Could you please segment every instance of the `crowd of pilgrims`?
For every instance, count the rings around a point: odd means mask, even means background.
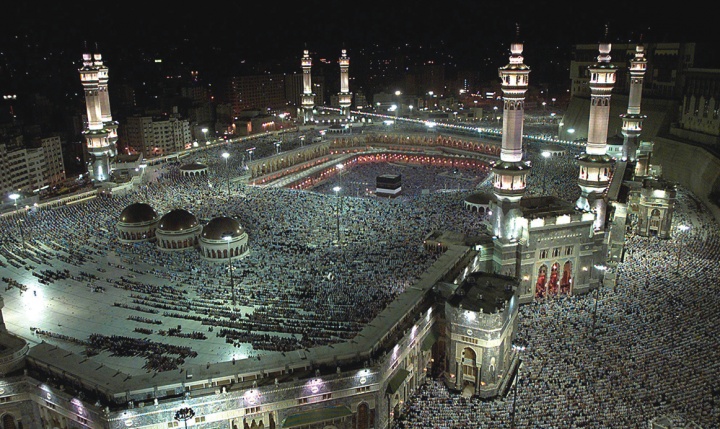
[[[717,427],[720,417],[720,356],[717,327],[720,322],[720,297],[717,280],[720,276],[720,232],[714,219],[686,190],[680,190],[673,221],[673,237],[667,240],[628,234],[625,259],[614,268],[618,284],[605,284],[599,289],[595,327],[593,332],[594,294],[550,298],[520,307],[518,332],[515,344],[520,347],[520,365],[517,394],[512,387],[506,396],[493,400],[481,400],[476,396],[467,397],[446,388],[442,376],[430,378],[404,405],[394,424],[394,429],[431,428],[512,428],[513,401],[516,407],[514,420],[516,428],[629,428],[646,427],[651,419],[666,415],[682,423],[693,422],[705,428]],[[678,232],[678,225],[691,226],[686,232]]]
[[[427,233],[437,228],[476,234],[485,220],[463,208],[463,192],[431,192],[440,189],[470,189],[485,178],[487,173],[470,170],[444,171],[440,168],[383,164],[359,166],[341,178],[349,182],[403,170],[408,197],[395,200],[346,196],[339,200],[329,191],[307,192],[232,183],[228,200],[226,182],[228,173],[233,177],[243,173],[242,148],[225,145],[207,154],[201,153],[148,170],[148,180],[139,191],[121,196],[102,195],[86,202],[47,209],[31,209],[22,216],[27,251],[20,257],[18,236],[10,234],[1,247],[10,255],[31,260],[45,283],[60,283],[66,278],[87,283],[88,291],[103,292],[110,286],[128,291],[128,301],[107,303],[137,313],[132,322],[165,318],[196,321],[206,326],[210,335],[221,337],[231,346],[251,344],[254,351],[287,351],[350,340],[391,301],[413,283],[438,257],[423,250],[422,241]],[[237,306],[232,306],[227,262],[214,263],[203,260],[199,251],[163,252],[152,242],[122,244],[117,239],[116,223],[124,207],[136,202],[148,202],[160,216],[178,207],[192,212],[202,224],[217,216],[235,216],[249,234],[249,253],[233,262],[234,292]],[[209,163],[209,176],[183,177],[179,167],[194,161]],[[161,345],[160,331],[141,326],[138,334],[153,332],[145,339]],[[148,367],[153,370],[173,370],[173,362],[167,360]],[[107,340],[87,348],[90,355],[109,348]],[[52,267],[54,259],[77,267],[76,271]],[[108,254],[116,255],[123,265],[101,262]],[[38,337],[61,339],[60,334],[38,330]],[[14,231],[15,216],[4,218],[5,226]],[[337,214],[341,225],[341,242],[337,244]],[[227,167],[219,152],[230,150]],[[161,281],[143,281],[144,274],[154,276]],[[198,333],[188,333],[194,340],[205,337]],[[84,344],[88,339],[78,338],[73,342]],[[132,343],[125,348],[133,353]]]
[[[29,255],[34,264],[51,266],[55,258],[80,268],[70,276],[83,278],[84,265],[115,251],[130,268],[147,263],[153,267],[141,272],[167,280],[160,286],[126,276],[106,276],[109,284],[130,291],[134,307],[149,320],[161,317],[199,320],[229,344],[251,343],[255,350],[287,350],[341,341],[350,338],[431,265],[436,257],[422,251],[422,236],[437,228],[472,234],[484,229],[486,220],[463,208],[463,200],[470,192],[492,192],[492,183],[466,170],[422,172],[431,167],[385,164],[365,165],[349,170],[310,192],[232,184],[231,195],[227,196],[224,179],[243,173],[245,148],[227,145],[210,155],[197,154],[196,161],[209,163],[210,177],[184,178],[179,172],[180,161],[157,168],[140,192],[122,196],[105,196],[84,203],[45,210],[31,210],[23,216]],[[590,329],[595,295],[553,297],[521,306],[516,344],[523,346],[515,407],[515,427],[572,428],[643,427],[651,417],[672,412],[709,428],[720,421],[717,338],[720,265],[720,236],[714,219],[681,187],[673,221],[673,238],[666,240],[628,235],[625,260],[616,266],[617,286],[604,285],[598,293],[596,330]],[[149,202],[161,216],[173,208],[186,208],[204,222],[216,216],[236,216],[250,235],[249,254],[233,264],[238,308],[231,308],[227,265],[205,262],[196,251],[162,253],[153,243],[119,244],[114,226],[122,209],[133,202]],[[431,379],[406,403],[392,425],[398,428],[448,428],[475,427],[509,428],[514,395],[484,402],[446,389],[441,378]],[[540,143],[529,143],[527,153],[533,165],[526,195],[550,194],[571,202],[578,198],[576,148],[568,145],[565,157],[542,159]],[[111,337],[93,333],[94,353],[120,342],[129,351],[150,345],[159,357],[148,369],[169,370],[194,353],[190,350],[161,350],[162,339]],[[366,187],[373,188],[376,174],[402,174],[404,196],[396,199],[361,198]],[[19,238],[10,233],[2,238],[0,262],[18,264]],[[14,230],[16,218],[9,216],[0,221],[3,230]],[[341,245],[337,246],[336,213],[340,207]],[[219,153],[229,149],[228,172]],[[676,233],[679,224],[692,225],[686,233]],[[341,199],[331,191],[334,185],[343,187]],[[68,276],[63,270],[53,275]],[[268,155],[276,148],[264,148]]]

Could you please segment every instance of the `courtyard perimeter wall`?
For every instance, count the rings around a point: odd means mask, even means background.
[[[651,164],[662,166],[662,174],[663,178],[680,184],[694,193],[705,205],[719,224],[720,222],[720,208],[710,200],[709,195],[714,190],[720,190],[720,159],[701,147],[657,136],[653,138],[654,145]]]

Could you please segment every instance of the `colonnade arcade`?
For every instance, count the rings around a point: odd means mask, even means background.
[[[118,236],[121,241],[125,241],[130,242],[150,240],[155,237],[155,228],[146,229],[138,230],[126,230],[118,228]]]
[[[157,234],[157,243],[158,247],[164,250],[183,250],[193,248],[198,244],[198,240],[197,235],[184,235],[181,237],[173,238],[175,237]]]
[[[204,258],[208,259],[212,259],[227,260],[228,257],[233,258],[238,257],[242,255],[248,251],[247,239],[242,243],[231,243],[229,249],[226,247],[221,249],[216,247],[208,246],[203,244],[200,248]],[[221,246],[225,246],[224,244]]]
[[[368,133],[360,136],[344,137],[334,137],[330,146],[331,149],[340,148],[346,148],[376,144],[396,144],[406,146],[433,147],[444,147],[458,149],[475,152],[492,156],[499,156],[501,150],[501,146],[497,144],[470,140],[464,140],[453,137],[439,135],[435,136],[431,136],[423,134],[393,134]]]
[[[381,152],[383,153],[363,154],[359,154],[342,162],[345,166],[362,165],[362,164],[392,162],[415,165],[432,166],[439,166],[451,168],[457,167],[464,168],[471,168],[486,172],[490,168],[488,162],[481,159],[460,156],[446,155],[424,155],[413,153]],[[334,175],[339,174],[336,166],[333,166],[304,177],[286,186],[291,189],[309,189],[328,179]]]
[[[299,148],[247,163],[250,174],[250,178],[255,178],[303,163],[329,154],[329,143],[320,143]]]

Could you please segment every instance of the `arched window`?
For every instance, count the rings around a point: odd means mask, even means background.
[[[15,418],[13,416],[9,414],[5,414],[2,418],[2,428],[5,429],[18,429],[18,427],[16,424]]]

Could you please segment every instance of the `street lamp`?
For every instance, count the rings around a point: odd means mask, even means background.
[[[550,156],[552,154],[548,151],[544,151],[540,154],[542,155],[544,159],[544,163],[543,165],[545,170],[543,173],[543,191],[542,195],[544,196],[546,193],[546,178],[548,174],[547,168],[547,160]]]
[[[516,403],[517,393],[519,378],[520,367],[523,361],[519,358],[518,366],[517,370],[515,374],[514,387],[513,402],[511,418],[511,429],[515,429],[515,423]]]
[[[276,150],[276,154],[279,154],[280,150],[281,142],[275,142]]]
[[[208,128],[202,128],[202,130],[201,130],[204,136],[205,144],[207,145],[208,142],[207,137]]]
[[[336,186],[332,189],[335,193],[337,200],[337,208],[336,212],[337,216],[337,238],[338,246],[340,246],[340,238],[341,240],[340,233],[340,203],[339,192],[342,188],[340,186]]]
[[[222,237],[227,243],[228,264],[229,270],[229,276],[231,288],[232,306],[235,307],[235,303],[234,280],[232,272],[233,271],[231,254],[230,243],[233,239],[232,232],[228,232]]]
[[[600,281],[600,285],[595,290],[595,299],[593,312],[592,323],[592,335],[593,341],[595,338],[595,328],[596,322],[597,306],[599,298],[598,297],[598,292],[599,288],[603,286],[604,273],[607,269],[607,266],[601,265],[595,265],[594,267],[599,270],[601,274]]]
[[[189,407],[185,407],[176,411],[174,418],[175,420],[184,422],[185,429],[187,429],[187,421],[191,419],[195,416],[195,413],[193,409]]]
[[[398,90],[395,91],[395,96],[398,97],[398,106],[396,110],[396,118],[398,118],[400,114],[401,106],[401,102],[400,97],[402,93]]]
[[[26,248],[25,243],[24,234],[22,226],[22,220],[17,217],[18,216],[17,212],[18,208],[17,205],[17,201],[20,197],[20,195],[16,193],[14,193],[9,195],[9,198],[13,200],[15,209],[14,210],[14,215],[16,219],[20,233],[23,251],[25,253]]]
[[[683,236],[679,235],[678,234],[677,253],[677,268],[675,269],[679,270],[680,266],[680,261],[681,245],[680,238]],[[682,224],[677,227],[679,231],[683,232],[683,233],[689,230],[690,226]]]
[[[517,369],[515,373],[514,380],[514,386],[513,405],[511,415],[511,428],[515,429],[515,415],[516,405],[517,391],[519,380],[520,370],[522,363],[522,359],[518,356],[518,364]],[[515,346],[517,345],[512,345],[513,351],[521,351],[525,349],[525,347]]]
[[[230,170],[227,165],[227,159],[230,158],[230,154],[226,152],[223,152],[223,158],[225,158],[225,176],[227,177],[228,191],[228,198],[230,198]]]

